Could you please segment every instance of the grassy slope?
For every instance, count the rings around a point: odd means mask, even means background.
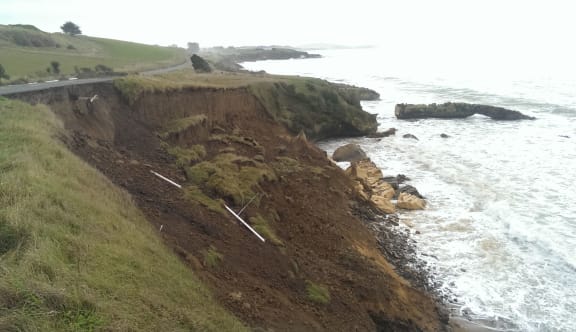
[[[61,126],[49,109],[0,98],[0,245],[0,331],[88,331],[101,328],[114,331],[188,331],[193,330],[240,331],[245,329],[237,320],[215,304],[207,291],[185,266],[164,245],[124,192],[117,189],[102,175],[77,158],[57,139]]]
[[[1,54],[0,61],[12,79],[42,77],[47,75],[46,68],[50,66],[50,61],[58,61],[61,65],[62,74],[73,74],[75,66],[80,67],[93,67],[99,63],[111,67],[117,71],[133,71],[161,67],[181,63],[186,59],[183,49],[147,45],[122,41],[84,36],[70,36],[58,33],[50,34],[35,30],[18,27],[0,25],[0,44]],[[17,45],[15,38],[22,40],[33,41],[43,45],[39,47]],[[70,44],[75,49],[67,49]],[[60,45],[58,47],[49,45]]]

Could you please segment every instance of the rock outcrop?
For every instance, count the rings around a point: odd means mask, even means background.
[[[397,104],[395,108],[395,114],[398,119],[412,119],[435,118],[451,119],[456,118],[465,118],[475,114],[479,114],[487,116],[495,120],[533,120],[536,118],[523,114],[520,112],[499,107],[486,105],[448,102],[443,104],[431,104],[427,105],[421,104]]]
[[[421,199],[425,199],[425,197],[419,193],[417,189],[414,187],[410,185],[404,185],[398,189],[398,193],[406,193],[417,197]]]
[[[364,159],[357,162],[353,162],[346,172],[359,183],[357,187],[360,191],[361,196],[366,197],[371,201],[382,211],[388,214],[396,213],[396,209],[390,200],[395,196],[395,191],[391,184],[384,181],[381,170],[369,159]]]
[[[378,138],[387,137],[395,134],[397,130],[396,128],[390,128],[382,132],[376,132],[368,135],[365,137],[372,138]]]
[[[419,140],[415,135],[411,134],[405,134],[401,137],[405,138],[417,140]]]
[[[332,156],[333,160],[338,162],[345,161],[353,162],[368,158],[366,154],[358,144],[347,144],[340,147],[335,150]]]
[[[409,194],[405,192],[401,192],[398,198],[397,205],[397,207],[401,209],[412,210],[423,210],[426,206],[426,202],[422,199],[416,196]]]
[[[399,183],[403,182],[408,178],[403,175],[399,175],[395,177],[382,177],[382,171],[368,158],[352,163],[350,167],[346,170],[346,174],[356,181],[355,187],[359,193],[361,197],[371,201],[377,207],[385,213],[390,214],[396,213],[397,209],[414,210],[423,210],[426,206],[426,202],[424,198],[413,186],[405,185],[399,188]],[[398,200],[396,206],[392,203],[393,198]]]

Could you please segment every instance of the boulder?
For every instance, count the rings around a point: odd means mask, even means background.
[[[411,134],[405,134],[404,133],[403,138],[408,138],[412,139],[419,140],[415,135]]]
[[[375,206],[385,213],[391,214],[396,212],[396,207],[390,202],[391,198],[395,196],[396,192],[392,185],[385,181],[383,179],[381,170],[369,159],[365,159],[353,163],[345,172],[356,181],[356,188],[362,197],[366,197],[375,204]]]
[[[400,187],[398,191],[399,195],[401,193],[406,193],[417,197],[423,199],[425,199],[425,197],[419,193],[417,189],[414,187],[410,185],[405,185],[401,187]]]
[[[372,198],[377,197],[382,197],[388,200],[390,200],[394,197],[396,193],[394,188],[389,183],[382,181],[381,181],[373,186],[372,187]]]
[[[400,189],[399,188],[399,185],[405,182],[406,181],[410,180],[409,178],[402,174],[398,174],[397,176],[391,176],[383,177],[382,180],[388,183],[396,190]]]
[[[362,160],[367,158],[366,154],[358,144],[347,144],[340,147],[335,150],[332,156],[333,160],[338,162],[342,161],[346,161],[353,162]]]
[[[404,192],[399,195],[397,203],[397,208],[401,209],[412,210],[423,210],[426,206],[426,201],[413,195]]]
[[[345,171],[354,178],[358,178],[372,188],[380,182],[382,178],[382,173],[380,169],[369,159],[365,159],[352,163],[350,167]]]
[[[431,104],[427,105],[421,104],[397,104],[395,108],[395,114],[398,119],[409,119],[440,118],[449,119],[456,118],[465,118],[475,114],[479,114],[487,116],[495,120],[533,120],[536,118],[525,115],[520,112],[499,107],[486,105],[448,102],[443,104]]]
[[[366,136],[366,137],[371,138],[378,138],[387,137],[395,134],[397,130],[396,128],[390,128],[386,130],[387,131],[373,133]]]
[[[383,198],[385,197],[375,196],[377,197],[372,197],[371,200],[379,209],[385,213],[390,214],[396,213],[396,209],[389,199]]]
[[[440,136],[440,137],[445,138],[449,138],[452,137],[448,135],[444,133],[443,132]]]

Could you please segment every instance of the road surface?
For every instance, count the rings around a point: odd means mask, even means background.
[[[65,86],[87,84],[111,81],[119,77],[102,77],[98,78],[72,79],[57,81],[53,81],[38,83],[32,83],[16,85],[0,86],[0,96],[26,92],[45,90],[52,88]],[[152,70],[139,73],[141,75],[155,75],[191,67],[191,65],[188,61],[176,66]]]

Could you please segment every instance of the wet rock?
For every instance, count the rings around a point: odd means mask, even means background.
[[[357,178],[365,183],[371,187],[382,179],[382,173],[380,169],[369,159],[365,159],[355,162],[354,161],[346,171],[352,178]]]
[[[365,159],[357,162],[353,162],[351,166],[345,172],[354,179],[360,182],[362,184],[356,186],[359,191],[361,196],[369,198],[382,212],[391,214],[396,212],[396,208],[390,201],[395,194],[395,190],[391,184],[382,180],[383,179],[381,170],[369,159]]]
[[[443,138],[449,138],[452,137],[448,135],[444,133],[443,132],[440,136]]]
[[[411,134],[405,134],[404,133],[403,138],[407,138],[412,139],[419,140],[415,135]]]
[[[425,199],[425,197],[419,193],[417,189],[414,187],[410,185],[405,185],[401,187],[400,187],[398,191],[398,195],[401,193],[406,193],[417,197],[421,199]]]
[[[402,174],[398,174],[397,176],[391,176],[383,177],[382,180],[388,183],[396,190],[400,189],[399,188],[399,185],[405,182],[406,181],[410,180],[409,178]]]
[[[332,156],[333,160],[338,162],[342,161],[346,161],[353,162],[362,160],[367,158],[366,154],[358,144],[347,144],[340,147],[335,150]]]
[[[395,134],[397,130],[396,128],[390,128],[387,130],[382,132],[378,132],[367,135],[366,137],[371,138],[378,138],[387,137]]]
[[[465,118],[475,114],[479,114],[487,116],[495,120],[533,120],[536,118],[525,115],[520,112],[499,107],[486,105],[448,102],[443,104],[431,104],[427,105],[421,104],[397,104],[395,108],[395,114],[398,119],[413,119],[436,118],[452,119],[455,118]]]
[[[423,210],[426,206],[426,202],[422,199],[410,194],[406,193],[400,193],[400,194],[398,198],[397,206],[399,209],[414,210]]]
[[[396,212],[396,208],[395,207],[389,199],[383,196],[371,196],[371,201],[383,212],[388,214],[392,214]]]

